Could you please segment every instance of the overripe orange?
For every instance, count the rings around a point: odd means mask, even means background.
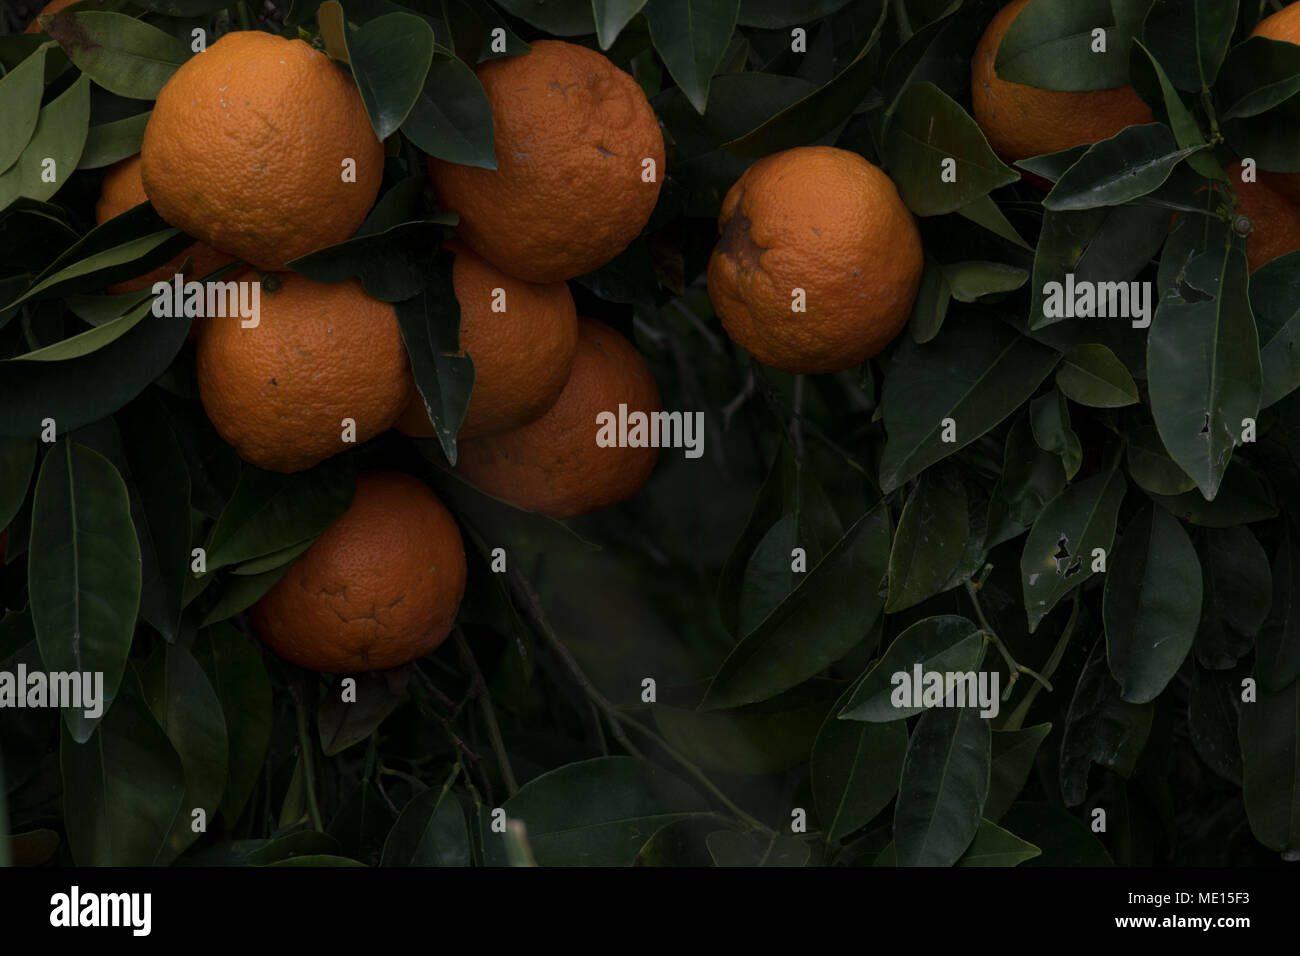
[[[141,158],[137,155],[114,164],[107,170],[101,185],[101,194],[95,206],[96,224],[101,224],[149,200],[144,191],[140,170]],[[113,293],[127,292],[150,287],[157,281],[170,280],[180,272],[186,258],[192,259],[191,276],[199,278],[235,261],[235,257],[219,251],[201,242],[196,242],[168,262],[136,278],[111,285],[107,289]]]
[[[206,319],[197,349],[197,376],[203,406],[217,431],[248,463],[270,470],[289,473],[306,469],[351,446],[344,439],[345,418],[355,422],[356,442],[368,440],[391,426],[409,399],[410,381],[406,352],[392,305],[370,297],[355,279],[325,285],[293,274],[275,277],[281,287],[273,293],[263,283],[258,326],[245,329],[239,317]]]
[[[352,236],[377,198],[383,172],[383,146],[373,132],[353,80],[338,65],[306,43],[256,31],[228,33],[182,65],[161,89],[145,131],[142,148],[144,190],[164,220],[214,247],[229,252],[262,269],[281,270],[287,261]]]
[[[462,539],[454,518],[429,488],[411,476],[396,472],[361,474],[350,508],[321,535],[272,589],[251,608],[250,616],[255,632],[278,656],[312,671],[351,673],[397,667],[434,651],[450,633],[464,592],[467,569]]]
[[[42,8],[25,29],[23,33],[30,34],[45,32],[39,21],[40,16],[52,15],[60,11],[78,1],[79,0],[52,0]]]
[[[1061,91],[1047,90],[1000,79],[994,69],[998,48],[1010,25],[1031,0],[1012,0],[994,17],[977,46],[972,62],[971,90],[974,116],[993,149],[1006,161],[1013,162],[1033,156],[1057,152],[1112,137],[1127,126],[1153,122],[1151,111],[1132,86],[1092,91]]]
[[[554,405],[537,420],[513,430],[460,443],[458,471],[483,491],[512,502],[523,508],[562,518],[604,509],[634,496],[649,479],[659,453],[655,447],[601,447],[597,442],[597,416],[606,411],[618,416],[622,404],[629,415],[637,411],[650,415],[663,409],[658,388],[641,353],[608,325],[580,317],[577,348],[568,382]]]
[[[440,204],[460,215],[458,235],[475,251],[505,272],[538,283],[570,279],[601,267],[625,249],[646,224],[657,201],[664,172],[664,142],[654,112],[636,81],[596,51],[563,41],[544,39],[533,42],[529,55],[488,60],[476,70],[492,107],[497,170],[458,165],[430,157],[429,172]]]
[[[890,178],[858,154],[831,147],[798,147],[757,160],[726,193],[719,221],[721,237],[708,266],[708,293],[728,335],[763,364],[791,372],[816,373],[843,370],[879,353],[905,326],[916,298],[924,262],[918,229]],[[802,290],[804,311],[796,311]]]
[[[577,319],[574,301],[565,282],[534,284],[508,276],[458,242],[447,244],[455,253],[452,280],[461,311],[460,346],[474,363],[474,387],[458,437],[466,439],[514,428],[534,420],[554,404],[569,377],[577,342]],[[436,435],[419,391],[413,387],[410,401],[395,426],[412,437],[432,438]]]

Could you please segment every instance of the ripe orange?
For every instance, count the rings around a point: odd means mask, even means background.
[[[646,484],[657,460],[657,447],[599,447],[597,417],[602,411],[618,415],[620,403],[625,405],[629,414],[637,410],[649,415],[663,409],[658,389],[641,352],[609,326],[587,318],[578,319],[578,343],[570,377],[556,403],[537,420],[513,430],[461,443],[458,470],[480,489],[524,508],[562,518],[604,509],[632,497]]]
[[[26,28],[23,32],[27,34],[43,33],[44,31],[39,21],[40,17],[46,15],[52,15],[56,13],[78,1],[79,0],[51,0],[51,2],[45,5]]]
[[[294,274],[278,277],[282,287],[271,293],[264,282],[260,300],[260,324],[245,329],[238,317],[207,319],[197,347],[197,376],[203,406],[217,431],[249,464],[279,472],[298,472],[350,447],[343,439],[344,419],[354,420],[357,442],[368,440],[391,426],[409,398],[410,379],[405,348],[392,306],[369,296],[356,280],[323,285]]]
[[[846,369],[879,353],[904,328],[916,297],[924,264],[919,231],[890,178],[858,154],[831,147],[796,147],[761,159],[750,166],[726,195],[719,220],[721,238],[708,264],[708,293],[728,335],[763,364],[790,372],[819,373]],[[806,311],[795,311],[797,290],[804,290]]]
[[[1247,257],[1252,272],[1276,257],[1300,249],[1300,206],[1271,186],[1272,181],[1263,178],[1255,182],[1242,182],[1239,168],[1230,165],[1227,170],[1237,197],[1237,212],[1250,218],[1254,226],[1247,239]]]
[[[351,237],[372,207],[383,175],[384,151],[371,127],[353,80],[326,56],[299,39],[288,40],[255,30],[229,33],[182,65],[161,90],[145,131],[142,150],[144,188],[159,215],[188,234],[263,269],[282,270],[288,260]]]
[[[535,40],[529,55],[489,60],[476,70],[492,107],[498,169],[490,170],[429,159],[430,176],[441,205],[460,214],[458,234],[471,248],[506,273],[537,283],[569,279],[599,268],[624,250],[645,226],[656,203],[664,173],[664,141],[654,113],[637,82],[596,51],[558,40]],[[643,160],[653,160],[653,179],[648,182]]]
[[[466,439],[514,428],[534,420],[554,404],[567,382],[577,344],[577,316],[573,300],[566,283],[533,284],[508,276],[457,242],[448,244],[456,254],[453,266],[454,289],[461,308],[460,346],[473,359],[475,376],[471,399],[458,436]],[[436,435],[418,390],[413,387],[410,401],[395,425],[399,430],[414,437],[432,438]]]
[[[101,224],[148,200],[144,190],[140,172],[141,161],[138,155],[113,164],[107,171],[102,182],[100,197],[95,206],[96,224]],[[127,292],[150,287],[157,281],[170,280],[180,271],[186,258],[192,258],[192,277],[200,278],[234,261],[234,257],[198,241],[166,263],[139,277],[109,286],[108,291],[115,293]]]
[[[1131,86],[1103,90],[1074,92],[1046,90],[999,79],[994,69],[998,48],[1009,26],[1031,0],[1013,0],[997,13],[977,46],[972,62],[972,101],[974,116],[994,150],[1006,161],[1013,162],[1033,156],[1057,152],[1112,137],[1128,126],[1154,122],[1150,109]]]
[[[432,652],[445,640],[453,625],[465,589],[467,569],[462,539],[455,520],[431,490],[413,477],[396,471],[360,475],[352,504],[297,561],[289,571],[249,612],[256,634],[279,656],[306,669],[335,673],[352,673],[397,667]]]

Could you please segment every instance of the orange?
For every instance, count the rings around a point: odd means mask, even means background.
[[[245,328],[238,317],[206,319],[197,350],[197,375],[202,403],[217,432],[250,464],[273,471],[296,473],[350,447],[343,437],[345,418],[355,422],[356,442],[363,442],[390,428],[409,398],[410,380],[405,349],[393,307],[368,295],[356,279],[325,285],[294,274],[276,277],[281,287],[273,293],[263,282],[258,326]]]
[[[1300,4],[1291,4],[1261,21],[1252,33],[1251,37],[1262,37],[1278,41],[1300,44]],[[1300,204],[1300,173],[1268,173],[1260,172],[1260,180],[1273,190],[1283,195],[1293,203]]]
[[[879,353],[904,328],[916,297],[923,268],[923,254],[917,226],[890,178],[858,154],[831,147],[797,147],[765,157],[752,164],[726,194],[719,220],[721,237],[708,265],[708,293],[728,335],[763,364],[790,372],[819,373],[843,370]],[[796,311],[802,289],[804,311]]]
[[[998,48],[1009,26],[1031,0],[1014,0],[999,11],[986,30],[977,47],[972,62],[972,102],[975,118],[994,150],[1007,162],[1064,150],[1110,138],[1128,126],[1154,122],[1151,112],[1132,86],[1092,91],[1053,91],[1001,80],[994,69]]]
[[[140,204],[147,202],[140,173],[141,160],[138,155],[119,162],[108,168],[102,183],[100,197],[95,206],[96,224],[101,224]],[[150,287],[157,281],[170,280],[180,271],[186,258],[192,259],[192,277],[200,278],[232,262],[236,259],[201,242],[192,245],[168,262],[139,277],[109,286],[108,290],[116,294]]]
[[[528,55],[489,60],[476,70],[492,107],[497,167],[496,171],[429,159],[430,176],[440,204],[460,215],[458,234],[471,248],[506,273],[534,282],[554,282],[593,272],[623,251],[645,226],[657,201],[664,172],[664,141],[654,113],[637,82],[596,51],[558,40],[535,40]]]
[[[162,218],[194,237],[265,270],[283,270],[287,261],[350,237],[366,217],[379,191],[385,151],[372,130],[353,80],[325,55],[298,39],[288,40],[256,30],[230,33],[184,63],[161,89],[145,131],[142,148],[144,189]]]
[[[567,382],[577,343],[577,316],[573,300],[566,283],[533,284],[508,276],[472,252],[455,242],[448,244],[456,253],[453,269],[454,289],[461,308],[460,345],[474,363],[474,386],[459,437],[470,438],[514,428],[534,420],[553,405]],[[413,386],[411,399],[395,426],[412,437],[432,438],[436,436],[420,393]]]
[[[526,509],[561,518],[604,509],[634,496],[649,479],[659,453],[655,447],[602,447],[597,444],[597,416],[606,411],[618,415],[622,403],[630,414],[637,411],[650,415],[663,409],[658,389],[641,352],[609,326],[587,318],[578,319],[578,343],[570,377],[556,403],[536,421],[510,431],[461,443],[458,471],[482,490]]]
[[[1227,170],[1237,197],[1237,213],[1251,218],[1254,227],[1247,238],[1247,254],[1250,270],[1253,271],[1276,257],[1300,249],[1300,206],[1271,186],[1271,180],[1264,179],[1254,182],[1242,182],[1239,168],[1230,165]]]
[[[52,1],[42,8],[36,16],[26,28],[24,33],[29,34],[42,33],[44,31],[39,21],[39,17],[47,15],[52,15],[60,11],[78,1],[79,0],[50,0]]]
[[[249,611],[253,626],[262,641],[282,658],[307,669],[337,674],[395,668],[432,652],[445,640],[453,624],[465,590],[467,567],[461,535],[452,515],[428,487],[403,472],[381,472],[360,475],[352,504],[293,565],[285,576]]]

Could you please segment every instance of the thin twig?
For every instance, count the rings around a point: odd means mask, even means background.
[[[478,700],[490,741],[509,795],[514,796],[519,789],[507,754],[486,682],[460,627],[454,630],[454,637],[463,665],[467,667],[471,674],[471,694]]]

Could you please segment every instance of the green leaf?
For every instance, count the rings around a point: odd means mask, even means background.
[[[90,106],[90,80],[84,75],[41,109],[34,132],[21,155],[7,170],[0,174],[0,211],[22,196],[44,202],[53,196],[75,171],[87,137]]]
[[[849,0],[808,0],[794,8],[785,0],[741,0],[739,19],[740,25],[765,29],[777,29],[816,20],[833,13],[846,6]]]
[[[90,126],[87,132],[87,138],[78,165],[79,170],[96,169],[105,167],[140,153],[144,132],[152,111],[145,111],[122,119]]]
[[[1300,680],[1278,693],[1261,693],[1257,702],[1242,704],[1239,738],[1243,761],[1243,786],[1246,814],[1256,839],[1269,848],[1291,856],[1300,851]]]
[[[1127,441],[1126,458],[1130,475],[1142,489],[1152,496],[1162,496],[1155,500],[1172,501],[1196,488],[1195,481],[1182,470],[1169,456],[1147,408],[1142,405],[1132,406],[1124,418]],[[1199,493],[1188,497],[1202,505],[1206,504]]]
[[[1000,494],[1007,504],[1009,516],[1020,525],[1029,526],[1037,519],[1047,504],[1063,491],[1067,482],[1061,457],[1046,452],[1035,442],[1029,417],[1026,413],[1017,418],[1008,431],[1004,453]]]
[[[1239,525],[1203,531],[1198,537],[1197,548],[1203,575],[1203,613],[1195,643],[1196,657],[1203,667],[1224,671],[1234,666],[1250,649],[1269,615],[1272,602],[1272,576],[1267,555],[1248,527]]]
[[[1117,470],[1101,473],[1069,487],[1047,504],[1032,526],[1021,557],[1021,574],[1030,632],[1035,631],[1042,620],[1064,596],[1093,576],[1097,548],[1110,553],[1120,505],[1126,490],[1125,477]]]
[[[64,721],[74,741],[85,743],[116,697],[126,666],[142,590],[140,549],[131,517],[129,496],[122,478],[107,458],[66,439],[45,456],[37,481],[33,506],[28,575],[31,609],[44,667],[49,671],[103,674],[101,715],[87,716],[83,707],[63,707]]]
[[[314,539],[348,510],[355,488],[355,464],[349,456],[338,456],[304,472],[285,474],[270,472],[246,465],[233,495],[209,535],[207,545],[207,569],[211,571],[273,553],[284,548]]]
[[[471,864],[470,840],[464,812],[448,785],[427,790],[413,798],[401,812],[384,845],[380,866],[432,866],[465,867]]]
[[[708,814],[698,814],[668,824],[660,828],[645,844],[638,853],[632,865],[650,867],[710,867],[715,865],[706,845],[708,836],[727,824],[729,819],[720,815]]]
[[[1106,662],[1106,640],[1100,637],[1095,643],[1081,673],[1069,706],[1061,742],[1060,764],[1062,797],[1067,806],[1078,806],[1086,798],[1089,772],[1092,762],[1108,768],[1126,779],[1131,775],[1150,732],[1154,709],[1152,703],[1138,704],[1123,701],[1119,686],[1111,675]]]
[[[1188,703],[1188,731],[1196,752],[1207,765],[1226,780],[1238,787],[1242,786],[1242,754],[1238,739],[1239,713],[1242,707],[1240,678],[1236,671],[1210,671],[1198,666],[1193,668]]]
[[[944,269],[953,298],[961,302],[970,303],[978,301],[981,297],[1014,291],[1024,285],[1029,276],[1029,271],[1005,263],[981,261],[964,261],[945,265]]]
[[[1044,450],[1061,458],[1067,480],[1072,480],[1082,464],[1082,444],[1071,426],[1068,404],[1063,393],[1056,389],[1030,402],[1030,423],[1035,442]]]
[[[1113,25],[1114,19],[1108,0],[1037,0],[1014,18],[998,48],[994,69],[999,79],[1044,89],[1073,91],[1104,90],[1127,85],[1127,67],[1124,44],[1120,42]],[[1094,53],[1092,31],[1099,28],[1106,29],[1106,53]]]
[[[319,282],[330,283],[357,276],[368,294],[385,302],[398,303],[419,294],[426,286],[431,265],[445,232],[443,226],[455,218],[440,214],[438,217],[405,222],[377,232],[367,232],[365,225],[351,238],[290,261],[288,265],[292,270]]]
[[[892,545],[889,561],[889,593],[885,608],[887,613],[893,613],[918,604],[943,590],[963,554],[969,533],[967,494],[958,473],[951,469],[938,468],[926,471],[921,475],[904,505]]]
[[[1229,52],[1221,70],[1215,89],[1215,97],[1220,106],[1219,121],[1226,122],[1256,116],[1282,104],[1300,92],[1300,49],[1293,43],[1262,37],[1250,37]]]
[[[37,442],[33,439],[14,439],[0,437],[0,530],[7,528],[21,508],[25,500],[35,466],[37,451]]]
[[[140,670],[141,687],[148,706],[181,761],[185,783],[185,793],[180,812],[172,825],[161,861],[171,861],[202,835],[194,829],[194,811],[202,808],[206,824],[217,810],[226,786],[228,745],[226,727],[221,702],[204,672],[190,652],[181,646],[164,644],[156,648]]]
[[[593,15],[592,0],[500,0],[498,5],[514,16],[547,33],[563,37],[577,36],[596,32]]]
[[[952,296],[952,291],[947,278],[946,269],[927,255],[920,287],[909,321],[909,327],[912,339],[918,344],[926,344],[937,336],[944,322]]]
[[[962,867],[1014,867],[1025,861],[1041,855],[1041,850],[987,819],[981,819],[974,839],[955,865]]]
[[[703,114],[708,100],[710,80],[718,68],[732,38],[741,0],[648,0],[644,11],[654,46],[673,78],[699,113]]]
[[[1096,143],[1072,166],[1064,173],[1043,202],[1045,208],[1054,211],[1080,210],[1122,204],[1153,192],[1166,182],[1178,162],[1207,147],[1203,145],[1180,147],[1168,127],[1157,123],[1128,127],[1113,137]]]
[[[472,394],[475,378],[473,360],[467,355],[459,355],[460,306],[455,296],[451,274],[452,254],[440,252],[428,277],[429,286],[417,296],[396,305],[397,318],[410,360],[417,388],[449,463],[454,466],[457,460],[456,439]]]
[[[349,678],[356,681],[354,690],[345,691],[340,683],[323,693],[318,709],[317,723],[322,753],[328,757],[337,755],[349,747],[370,737],[404,699],[406,687],[411,675],[409,670],[399,669],[377,673],[363,673]]]
[[[1272,601],[1270,612],[1261,629],[1257,640],[1256,667],[1261,688],[1268,693],[1278,693],[1300,677],[1300,546],[1295,529],[1287,522],[1284,526],[1273,568]]]
[[[725,144],[724,149],[738,155],[756,157],[807,143],[831,132],[850,117],[871,87],[875,79],[875,61],[867,55],[880,37],[888,7],[882,0],[873,0],[870,9],[878,10],[873,29],[855,58],[831,80],[745,134]]]
[[[591,0],[598,40],[602,50],[609,50],[627,24],[637,15],[646,4],[646,0]]]
[[[308,854],[308,855],[288,857],[266,865],[276,867],[310,867],[314,868],[329,867],[366,867],[366,864],[351,858],[325,854]]]
[[[1240,442],[1245,418],[1255,419],[1259,411],[1262,377],[1258,339],[1248,297],[1249,274],[1246,258],[1238,249],[1232,248],[1200,254],[1183,268],[1178,286],[1164,294],[1148,335],[1148,367],[1152,413],[1170,457],[1193,479],[1206,500],[1214,500],[1235,446]]]
[[[839,719],[877,723],[898,721],[924,712],[926,708],[911,705],[909,697],[895,701],[902,692],[895,675],[904,674],[913,679],[916,672],[963,673],[975,671],[983,660],[985,649],[983,633],[966,618],[954,615],[941,615],[920,620],[904,630],[894,641],[883,656],[868,670],[847,703],[839,712]]]
[[[839,714],[852,701],[854,688],[850,687],[829,712],[812,748],[810,763],[811,784],[821,828],[828,843],[839,841],[868,823],[887,806],[896,793],[907,747],[907,730],[904,721],[885,723],[841,720]]]
[[[48,346],[18,355],[15,360],[39,362],[56,362],[86,356],[110,344],[123,336],[143,320],[152,307],[152,301],[147,301],[119,318]]]
[[[1102,867],[1114,865],[1107,851],[1087,825],[1060,807],[1040,804],[1017,803],[1008,812],[1001,823],[1042,849],[1042,855],[1026,862],[1025,866],[1082,867]]]
[[[1078,403],[1098,408],[1115,408],[1138,403],[1139,397],[1138,390],[1132,376],[1111,350],[1101,344],[1083,344],[1071,348],[1065,355],[1056,377],[1056,384],[1063,394]]]
[[[996,156],[976,123],[960,105],[933,83],[921,82],[903,90],[884,142],[884,160],[905,202],[916,215],[931,216],[950,213],[986,195],[993,190],[1018,180],[1020,176]],[[948,161],[955,161],[955,170],[949,175]]]
[[[708,835],[706,842],[708,850],[716,865],[722,867],[801,867],[807,865],[811,855],[809,846],[806,842],[792,835],[776,834],[769,837],[756,833],[744,833],[731,830],[721,830]]]
[[[485,91],[469,66],[444,50],[437,49],[427,72],[423,88],[401,123],[401,131],[422,151],[445,161],[488,169],[497,169],[491,108]]]
[[[884,600],[877,587],[886,573],[889,543],[889,514],[883,502],[863,515],[778,607],[758,627],[739,642],[720,667],[701,706],[706,709],[726,708],[768,699],[808,679],[843,656],[864,638],[880,613]]]
[[[704,811],[706,805],[692,789],[662,769],[631,757],[605,757],[571,763],[532,779],[502,805],[509,820],[519,820],[526,826],[527,840],[539,866],[604,865],[629,865],[646,841],[663,825]],[[485,835],[484,853],[490,865],[503,865],[506,860],[504,841],[496,834]]]
[[[119,96],[143,100],[154,100],[166,82],[190,56],[190,51],[175,37],[142,21],[120,13],[90,10],[83,12],[62,11],[46,23],[46,32],[57,41],[76,66],[99,86]]]
[[[142,698],[135,676],[131,674],[123,684],[116,704],[86,741],[78,743],[64,726],[60,739],[59,754],[63,791],[63,817],[72,857],[79,866],[149,866],[165,858],[168,833],[182,811],[186,787],[182,762]]]
[[[972,315],[946,325],[942,335],[922,346],[905,337],[894,355],[885,381],[882,405],[888,440],[880,464],[880,484],[887,494],[931,465],[968,445],[1001,422],[1031,396],[1057,363],[1057,353],[1024,337],[999,322]],[[955,425],[956,441],[944,441],[945,423],[950,418]]]
[[[957,862],[976,836],[990,781],[991,741],[989,723],[973,709],[949,707],[930,710],[921,717],[913,731],[902,770],[894,819],[894,831],[898,866],[949,866]]]
[[[1237,24],[1238,0],[1154,0],[1143,26],[1143,42],[1166,69],[1174,83],[1182,90],[1194,92],[1213,87]]]
[[[1125,701],[1141,704],[1153,700],[1163,691],[1183,663],[1191,649],[1201,614],[1201,570],[1195,548],[1180,522],[1161,509],[1148,504],[1139,516],[1131,520],[1111,559],[1105,583],[1103,611],[1109,666]]]
[[[245,862],[249,866],[292,865],[289,861],[304,857],[335,856],[339,850],[339,842],[329,835],[313,830],[301,830],[268,841],[247,853]]]
[[[390,809],[372,782],[363,781],[361,786],[348,797],[326,827],[326,832],[339,841],[339,853],[368,865],[379,865],[384,843],[394,823],[396,813]],[[304,783],[310,785],[309,780],[304,776]]]
[[[1262,378],[1261,385],[1260,408],[1267,408],[1284,398],[1300,386],[1300,252],[1294,252],[1271,260],[1251,274],[1249,286],[1250,303],[1259,337]]]
[[[990,788],[983,812],[988,820],[997,821],[1009,810],[1021,793],[1033,767],[1037,753],[1052,729],[1050,722],[1017,730],[996,730],[992,731]]]
[[[405,13],[390,13],[368,21],[358,29],[345,32],[348,57],[363,103],[375,134],[382,141],[398,129],[406,119],[424,88],[425,79],[434,56],[435,39],[433,29],[420,17]]]
[[[1277,509],[1260,479],[1247,465],[1239,461],[1228,468],[1218,494],[1214,501],[1208,503],[1197,490],[1174,496],[1148,495],[1157,503],[1187,523],[1212,528],[1223,528],[1270,519],[1277,516]]]
[[[287,573],[291,565],[285,564],[271,570],[257,575],[235,576],[226,579],[225,585],[216,601],[212,603],[200,623],[199,627],[208,627],[225,621],[250,607],[275,586]]]
[[[0,174],[9,169],[18,159],[32,138],[41,110],[47,46],[41,46],[0,79]]]
[[[1130,72],[1134,87],[1147,102],[1155,104],[1152,112],[1155,119],[1170,126],[1180,147],[1200,147],[1205,145],[1205,136],[1197,120],[1180,95],[1161,63],[1139,42],[1134,40],[1130,56]],[[1225,175],[1213,153],[1200,152],[1189,157],[1188,165],[1205,178],[1222,181]]]

